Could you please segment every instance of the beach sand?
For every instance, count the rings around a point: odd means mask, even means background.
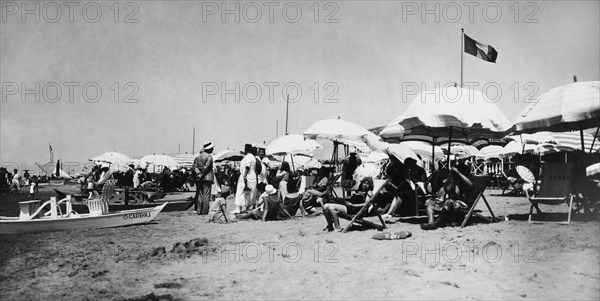
[[[207,223],[207,217],[194,215],[192,211],[161,213],[153,223],[128,227],[0,236],[0,300],[172,300],[229,299],[514,299],[575,299],[598,300],[600,296],[600,229],[598,221],[574,221],[569,225],[547,224],[528,224],[529,201],[523,197],[498,197],[499,191],[485,191],[495,214],[509,220],[491,224],[478,220],[464,228],[450,227],[425,232],[418,227],[424,220],[406,220],[388,224],[388,231],[409,231],[413,236],[403,240],[375,240],[371,237],[379,231],[359,228],[347,233],[323,232],[325,221],[322,215],[285,221],[242,221],[230,224]],[[0,195],[0,215],[18,215],[16,201],[25,199],[27,195]],[[484,215],[490,215],[481,201],[478,207]],[[42,188],[41,195],[51,196],[51,188]],[[553,206],[550,210],[567,211],[567,206]]]

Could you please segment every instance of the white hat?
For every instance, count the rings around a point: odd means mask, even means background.
[[[275,187],[271,185],[267,185],[265,189],[265,192],[270,195],[271,195],[277,192],[278,191],[274,188]]]
[[[207,150],[209,149],[213,149],[214,147],[214,146],[211,142],[207,141],[205,141],[203,147],[203,149]]]

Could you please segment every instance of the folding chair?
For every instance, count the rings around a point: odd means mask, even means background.
[[[542,221],[532,221],[533,209],[535,208],[538,214],[543,214],[539,208],[538,204],[553,205],[559,205],[565,203],[569,206],[569,209],[567,221],[557,222],[561,224],[569,224],[571,219],[571,214],[574,196],[571,192],[570,187],[574,169],[574,165],[571,163],[545,163],[542,167],[541,183],[536,196],[529,197],[531,204],[528,221],[530,223],[536,222],[543,223]]]
[[[374,190],[373,197],[361,208],[357,214],[353,215],[346,214],[339,212],[338,215],[339,218],[343,218],[351,222],[343,229],[342,233],[347,232],[355,223],[361,225],[369,226],[375,228],[380,231],[387,228],[386,227],[385,223],[378,209],[376,203],[372,201],[377,197],[387,182],[386,180],[374,180]],[[376,214],[381,224],[381,225],[372,222],[364,219],[364,214],[372,204],[373,208],[372,211],[376,212]]]
[[[341,178],[342,174],[340,173],[332,178],[332,181],[327,184],[327,188],[326,189],[320,197],[326,200],[333,200],[338,197],[336,191],[335,193],[334,187],[339,179]]]
[[[503,170],[502,169],[500,171],[502,176],[504,179],[503,180],[505,183],[502,188],[502,194],[500,195],[504,196],[506,191],[510,189],[511,190],[506,193],[509,194],[515,194],[519,195],[522,190],[523,189],[516,186],[514,185],[517,184],[517,181],[511,181]]]
[[[421,192],[421,190],[431,183],[425,183],[424,186],[419,189],[416,186],[415,193],[415,216],[413,216],[417,218],[419,217],[426,216],[426,210],[425,201],[433,196],[431,195],[433,194],[425,192]],[[425,213],[424,215],[421,215],[421,213]],[[422,191],[426,191],[426,188],[425,190]]]
[[[325,204],[325,200],[329,200],[329,201],[333,200],[338,197],[337,196],[336,192],[334,191],[334,187],[336,183],[340,178],[342,174],[341,173],[332,178],[332,179],[327,185],[326,189],[322,193],[318,193],[320,194],[315,196],[318,198],[322,198],[324,201]],[[301,205],[302,210],[305,210],[309,208],[312,208],[314,206],[304,207],[304,205]]]
[[[490,222],[495,222],[496,218],[487,200],[484,195],[484,193],[490,181],[490,176],[471,176],[471,180],[473,184],[473,191],[469,198],[467,202],[471,204],[467,213],[460,227],[463,228],[474,213],[474,210],[478,203],[480,199],[483,199],[492,217],[491,219],[490,219],[479,214],[475,214],[479,217],[489,221]]]

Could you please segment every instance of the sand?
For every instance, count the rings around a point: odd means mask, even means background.
[[[576,220],[569,225],[545,224],[528,224],[526,220],[530,202],[523,197],[498,197],[498,190],[485,192],[495,214],[509,219],[491,224],[478,220],[464,228],[450,227],[429,231],[422,231],[418,224],[425,221],[411,219],[388,224],[388,231],[411,231],[412,237],[402,240],[379,241],[371,238],[377,230],[359,228],[348,233],[322,232],[325,225],[323,215],[284,221],[242,221],[231,224],[207,223],[207,217],[194,215],[192,211],[161,213],[153,223],[126,227],[18,235],[1,235],[0,300],[189,300],[212,299],[517,299],[558,299],[598,300],[600,296],[600,221]],[[16,200],[25,199],[26,195],[0,195],[0,215],[16,215]],[[44,188],[41,194],[51,195],[51,188]],[[483,204],[478,204],[484,215],[488,214]],[[566,213],[567,206],[555,208]]]

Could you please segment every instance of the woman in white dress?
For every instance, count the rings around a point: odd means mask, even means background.
[[[240,174],[237,185],[235,200],[236,209],[231,213],[240,213],[244,209],[252,207],[256,197],[257,187],[256,189],[257,181],[257,176],[255,170],[256,160],[253,153],[253,149],[250,144],[246,144],[244,151],[246,154],[240,164]]]

